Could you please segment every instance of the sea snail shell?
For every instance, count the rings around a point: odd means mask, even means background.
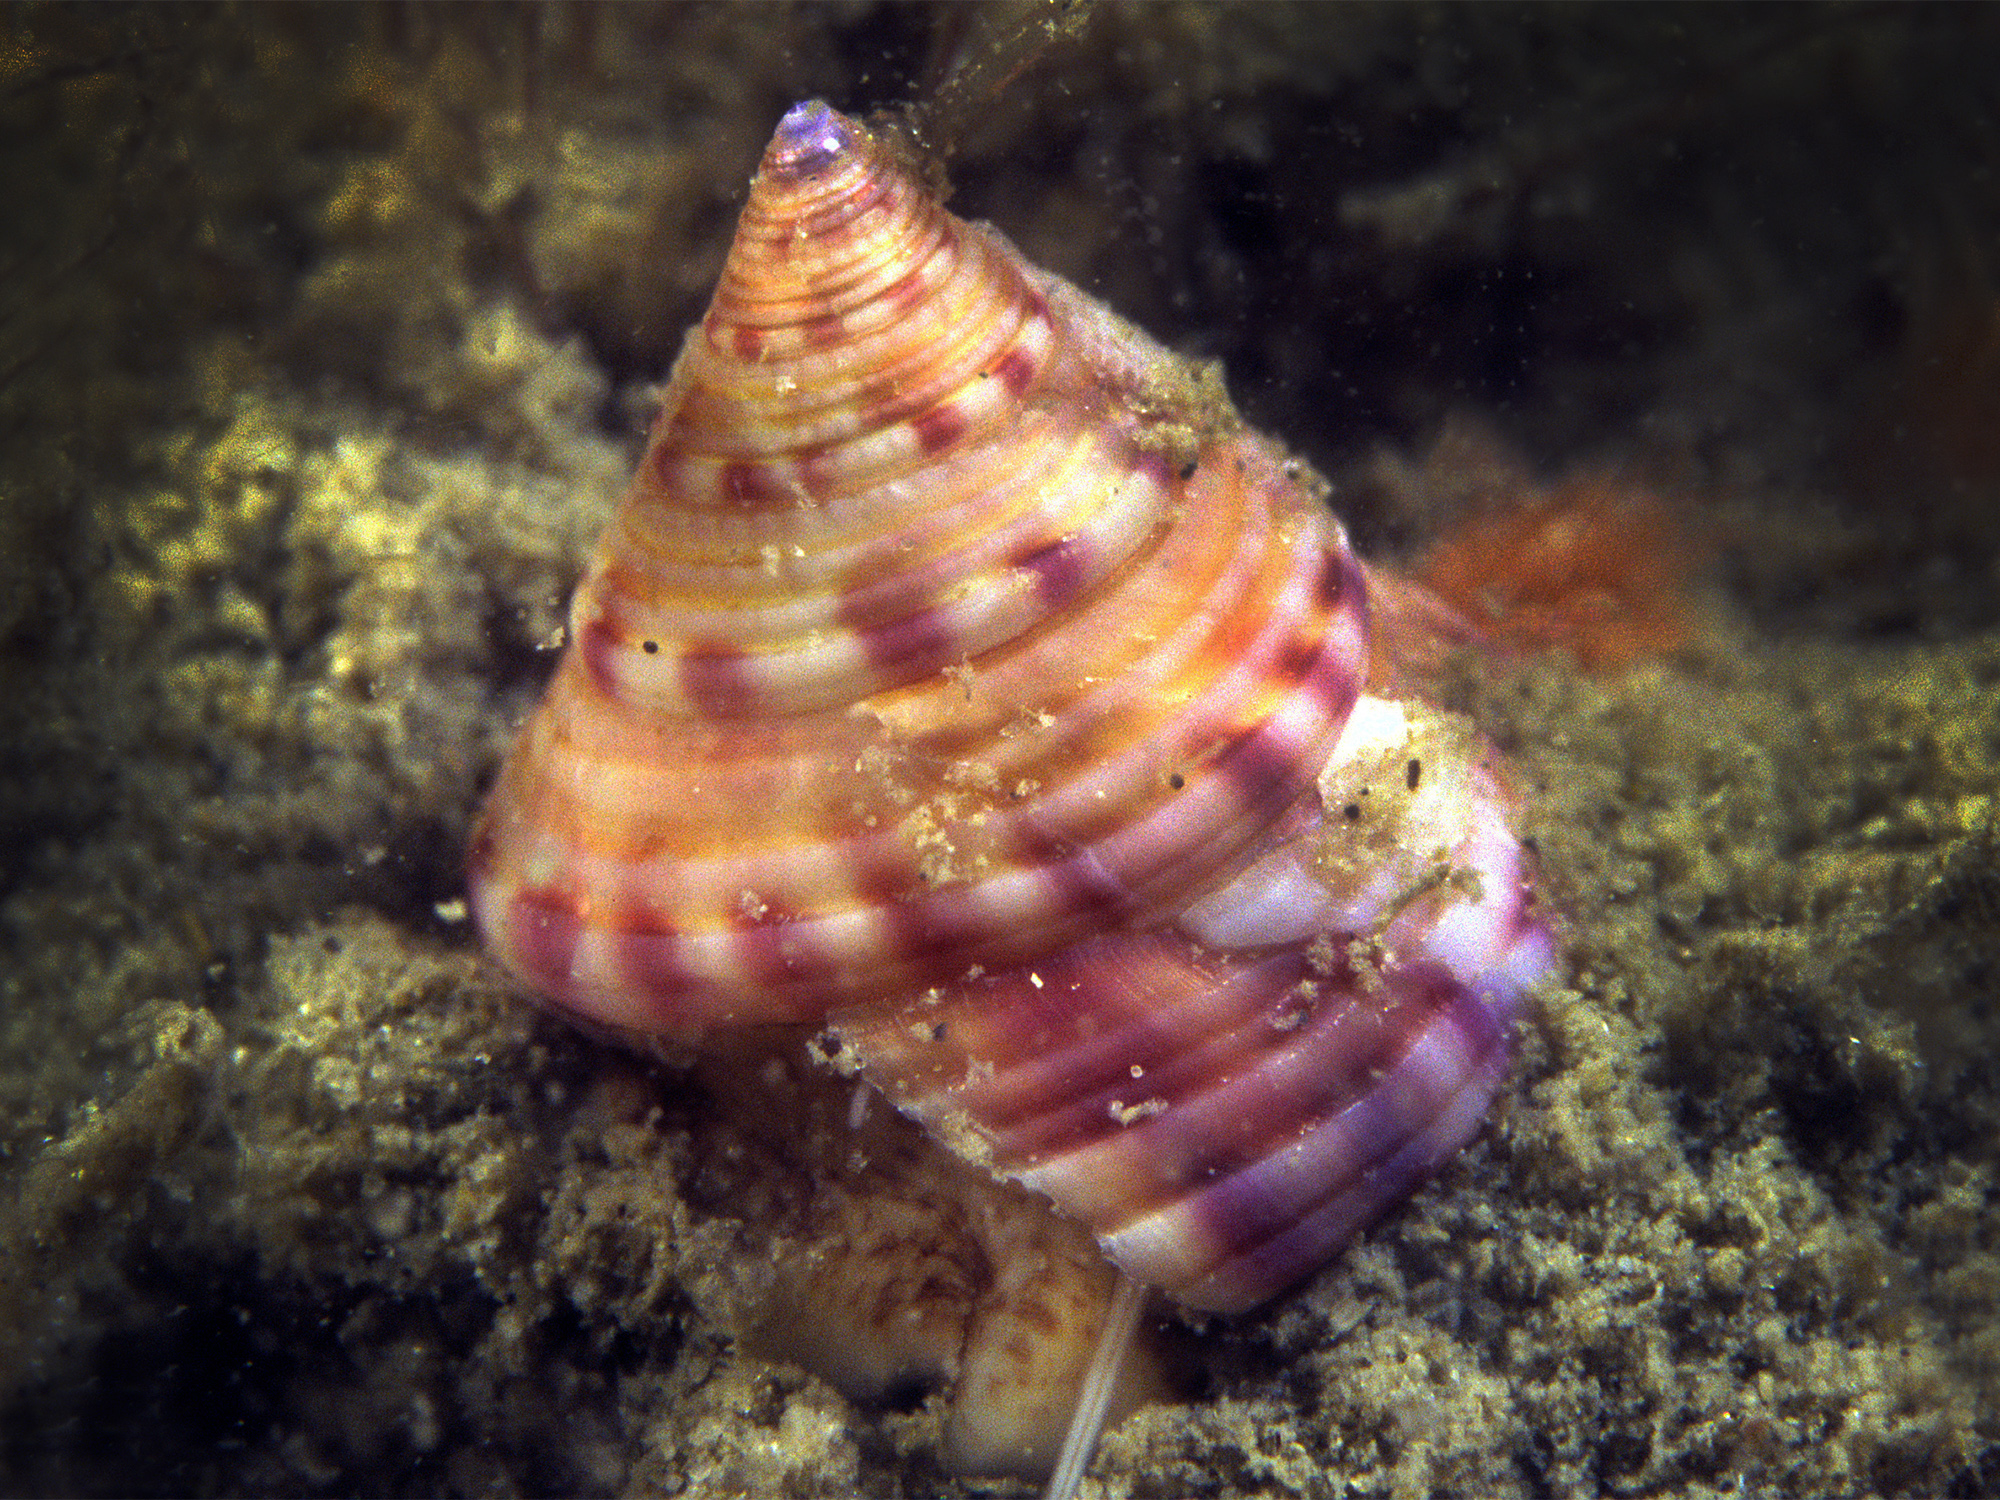
[[[469,856],[472,905],[492,950],[538,993],[602,1026],[681,1037],[769,1021],[824,1025],[823,1043],[962,1154],[1039,1191],[1089,1227],[1125,1272],[1197,1309],[1240,1310],[1300,1279],[1474,1133],[1501,1078],[1518,999],[1552,964],[1503,791],[1481,742],[1446,714],[1366,694],[1367,586],[1337,521],[1289,479],[1284,454],[1199,395],[1173,356],[983,226],[955,220],[868,130],[815,101],[788,112],[763,158],[709,313],[687,336],[642,463],[573,600],[567,653],[493,789]]]

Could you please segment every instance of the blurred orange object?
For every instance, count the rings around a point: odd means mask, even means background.
[[[1415,571],[1414,581],[1457,615],[1472,637],[1523,650],[1562,649],[1590,670],[1610,670],[1677,649],[1690,631],[1683,585],[1695,551],[1661,500],[1606,475],[1574,478],[1512,510],[1492,512],[1463,521],[1428,551]],[[1405,599],[1399,607],[1406,616],[1427,613]],[[1428,614],[1442,619],[1433,603]]]

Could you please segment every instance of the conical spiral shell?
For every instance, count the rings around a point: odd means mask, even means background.
[[[694,1030],[713,1023],[815,1017],[825,1006],[1047,951],[1103,923],[1171,912],[1239,860],[1317,775],[1358,687],[1363,632],[1360,580],[1330,518],[1302,503],[1259,444],[1232,437],[1176,473],[1139,418],[1118,406],[1058,307],[998,235],[954,220],[845,121],[825,112],[781,130],[755,183],[715,303],[678,362],[644,462],[572,604],[570,649],[499,785],[473,857],[477,904],[503,955],[555,997],[615,1024]]]
[[[1288,1232],[1316,1241],[1311,1253],[1270,1252],[1263,1271],[1219,1272],[1216,1254],[1122,1254],[1116,1236],[1192,1191],[1197,1178],[1273,1163],[1286,1142],[1373,1095],[1377,1080],[1424,1075],[1390,1128],[1412,1171],[1375,1174],[1399,1184],[1466,1139],[1496,1082],[1520,972],[1488,984],[1476,962],[1533,964],[1497,940],[1461,975],[1435,955],[1380,964],[1389,999],[1359,998],[1352,967],[1326,961],[1329,946],[1386,926],[1408,875],[1329,881],[1325,783],[1367,666],[1364,583],[1338,524],[1289,479],[1282,453],[1174,392],[1178,366],[1162,349],[1057,278],[1032,268],[997,232],[955,219],[862,128],[816,103],[788,113],[765,154],[713,302],[669,380],[649,449],[571,604],[569,644],[543,704],[523,731],[476,831],[470,893],[479,923],[496,952],[538,992],[620,1029],[697,1037],[703,1030],[839,1017],[835,1031],[862,1069],[960,1149],[1043,1189],[1104,1236],[1116,1259],[1199,1305],[1241,1306],[1312,1269],[1328,1235],[1276,1226],[1222,1237],[1224,1261]],[[1181,1083],[1127,1140],[1159,1147],[1138,1195],[1086,1191],[1099,1133],[1051,1125],[1022,1145],[973,1085],[1005,1054],[1034,1110],[1102,1093],[1102,1068],[1179,1057]],[[1262,1095],[1275,1112],[1229,1148],[1200,1148],[1192,1121],[1255,1106],[1257,1090],[1210,1091],[1266,1048],[1231,1041],[1289,1024],[1301,984],[1327,1024],[1299,1028],[1317,1049],[1281,1065],[1317,1081]],[[1501,797],[1463,756],[1451,834],[1438,846],[1485,850],[1490,911],[1519,916],[1523,887]],[[1349,1191],[1382,1152],[1325,1155],[1315,1202]],[[1213,1214],[1157,1221],[1155,1239],[1213,1231]],[[1392,1194],[1363,1190],[1334,1240]],[[1449,902],[1426,897],[1424,933],[1449,925]],[[1151,1016],[1179,1038],[1162,1052]]]

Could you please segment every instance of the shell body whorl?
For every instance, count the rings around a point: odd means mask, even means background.
[[[710,311],[686,338],[643,461],[573,600],[566,655],[502,772],[472,842],[471,903],[490,945],[536,991],[601,1024],[680,1036],[758,1022],[824,1022],[869,1078],[963,1153],[1043,1191],[1090,1226],[1120,1265],[1197,1307],[1243,1307],[1296,1279],[1475,1130],[1501,1074],[1515,998],[1548,961],[1500,791],[1477,744],[1436,717],[1360,700],[1368,661],[1365,585],[1338,523],[1291,480],[1281,452],[1172,394],[1173,358],[985,228],[954,219],[858,125],[815,103],[788,113],[764,158]]]

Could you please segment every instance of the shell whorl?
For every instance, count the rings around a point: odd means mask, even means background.
[[[1041,1191],[1089,1227],[1124,1270],[1197,1308],[1240,1309],[1300,1278],[1474,1133],[1499,1082],[1518,999],[1552,964],[1503,789],[1479,740],[1444,714],[1361,694],[1369,657],[1364,577],[1337,522],[1294,483],[1282,452],[1210,410],[1175,357],[981,226],[956,220],[866,129],[815,102],[788,113],[761,162],[712,304],[677,360],[643,460],[574,596],[566,653],[494,787],[470,848],[471,905],[491,947],[534,990],[613,1028],[679,1036],[764,1021],[824,1023],[823,1041],[960,1154]]]
[[[906,1003],[866,1005],[836,1016],[832,1030],[898,1104],[967,1156],[1046,1195],[1091,1227],[1120,1268],[1191,1307],[1224,1312],[1247,1308],[1303,1277],[1464,1144],[1477,1129],[1504,1074],[1519,998],[1551,965],[1550,935],[1529,906],[1523,852],[1506,823],[1510,805],[1476,741],[1426,711],[1365,697],[1288,836],[1238,878],[1161,927],[1099,934],[1036,963],[935,988]]]
[[[1365,652],[1364,588],[1336,524],[1297,493],[1278,459],[1251,438],[1224,436],[1177,469],[1128,400],[1082,298],[1035,271],[995,232],[953,219],[858,126],[818,106],[803,106],[782,125],[754,182],[715,300],[677,362],[644,460],[573,601],[566,657],[502,776],[473,847],[473,901],[493,944],[535,987],[600,1020],[652,1030],[815,1017],[827,1007],[1049,952],[1101,925],[1168,914],[1232,870],[1314,781],[1358,691]]]

